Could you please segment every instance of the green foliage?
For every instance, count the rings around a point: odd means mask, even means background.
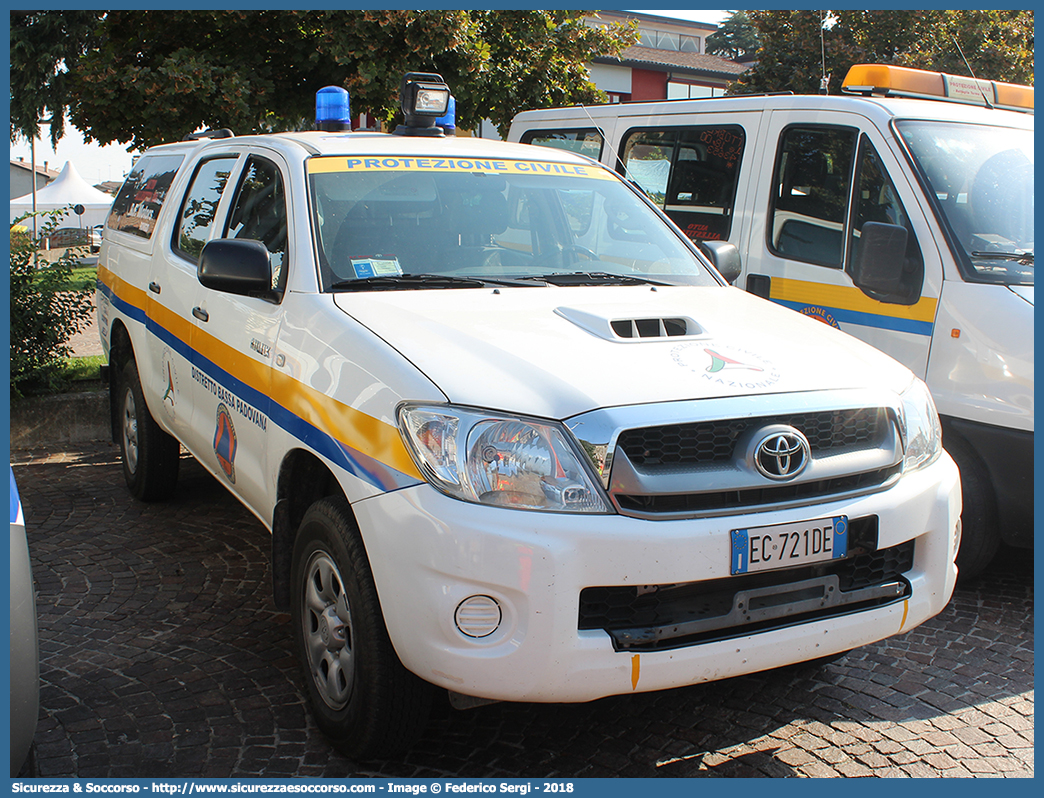
[[[53,262],[49,262],[38,248],[39,241],[55,229],[64,211],[58,210],[39,214],[45,220],[36,239],[26,231],[12,231],[10,248],[10,378],[12,395],[52,392],[63,388],[67,380],[63,360],[71,355],[67,342],[88,320],[92,310],[92,289],[68,290],[71,273],[86,252],[86,247],[68,248]],[[14,224],[20,224],[27,217],[21,217]]]
[[[353,114],[365,112],[390,123],[398,111],[398,93],[401,76],[408,71],[441,73],[455,92],[458,127],[467,129],[488,117],[505,132],[512,116],[522,109],[605,99],[587,78],[586,65],[596,55],[616,53],[635,41],[635,31],[626,27],[594,28],[584,25],[582,11],[167,11],[109,11],[97,29],[97,42],[70,69],[69,80],[77,95],[69,117],[89,140],[129,142],[138,148],[182,138],[200,127],[229,128],[240,134],[312,127],[315,92],[328,85],[344,86],[351,92]]]
[[[706,52],[713,55],[717,55],[734,60],[744,56],[753,56],[759,48],[760,44],[757,31],[752,24],[746,11],[737,11],[722,22],[717,31],[707,37],[706,42]]]
[[[877,11],[855,10],[825,12],[807,11],[753,11],[747,12],[761,42],[757,63],[732,86],[733,93],[791,90],[798,93],[818,93],[825,60],[830,92],[836,94],[849,67],[861,63],[885,63],[962,75],[969,75],[961,50],[978,78],[1033,85],[1034,75],[1033,10],[899,10]],[[821,21],[828,13],[826,28]]]
[[[65,113],[70,101],[67,65],[75,62],[88,45],[91,33],[101,16],[101,11],[12,11],[10,15],[10,107],[11,141],[20,136],[30,140],[38,138],[40,121],[49,121],[52,146],[56,146],[64,131]],[[51,118],[44,120],[45,113],[49,113]]]

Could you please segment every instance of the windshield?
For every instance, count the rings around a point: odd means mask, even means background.
[[[684,240],[675,234],[641,198],[607,169],[536,161],[478,160],[388,157],[316,157],[307,162],[324,290],[373,290],[395,288],[478,287],[488,284],[555,285],[651,283],[718,285]]]
[[[951,239],[961,249],[956,254],[967,279],[1008,284],[1033,284],[1034,222],[1034,154],[1033,131],[965,124],[907,120],[897,123],[898,129],[929,183],[928,189],[935,197],[940,220],[952,233]]]

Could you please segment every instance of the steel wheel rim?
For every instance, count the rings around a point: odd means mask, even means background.
[[[136,473],[139,453],[138,438],[138,420],[134,395],[132,390],[127,388],[124,399],[122,431],[124,454],[128,470],[132,474]]]
[[[311,555],[306,568],[301,619],[304,647],[310,673],[317,691],[325,704],[335,710],[343,709],[350,700],[354,683],[355,661],[351,617],[339,569],[330,555],[322,550]]]

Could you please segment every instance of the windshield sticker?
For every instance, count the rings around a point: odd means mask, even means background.
[[[599,166],[533,161],[493,159],[485,159],[390,157],[352,158],[339,156],[311,158],[308,162],[308,174],[386,171],[462,172],[467,173],[493,173],[519,175],[546,175],[593,178],[611,180],[616,179],[609,171]]]
[[[762,389],[769,387],[779,381],[781,375],[773,364],[756,354],[746,350],[716,346],[710,347],[701,342],[678,345],[672,352],[672,357],[677,365],[689,370],[698,375],[704,380],[725,388]]]
[[[398,259],[393,256],[382,256],[373,258],[357,259],[352,259],[351,264],[357,279],[361,279],[382,276],[401,276],[403,273]]]

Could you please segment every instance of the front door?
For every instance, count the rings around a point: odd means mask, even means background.
[[[878,131],[861,117],[840,113],[819,113],[815,123],[795,122],[793,112],[773,112],[765,139],[776,150],[771,175],[764,174],[755,197],[755,207],[766,212],[754,214],[742,281],[745,288],[855,336],[895,357],[924,378],[942,280],[941,260],[915,194],[899,164]],[[901,287],[892,295],[875,297],[855,286],[849,272],[859,246],[862,224],[872,221],[899,225],[907,229],[907,245]]]

